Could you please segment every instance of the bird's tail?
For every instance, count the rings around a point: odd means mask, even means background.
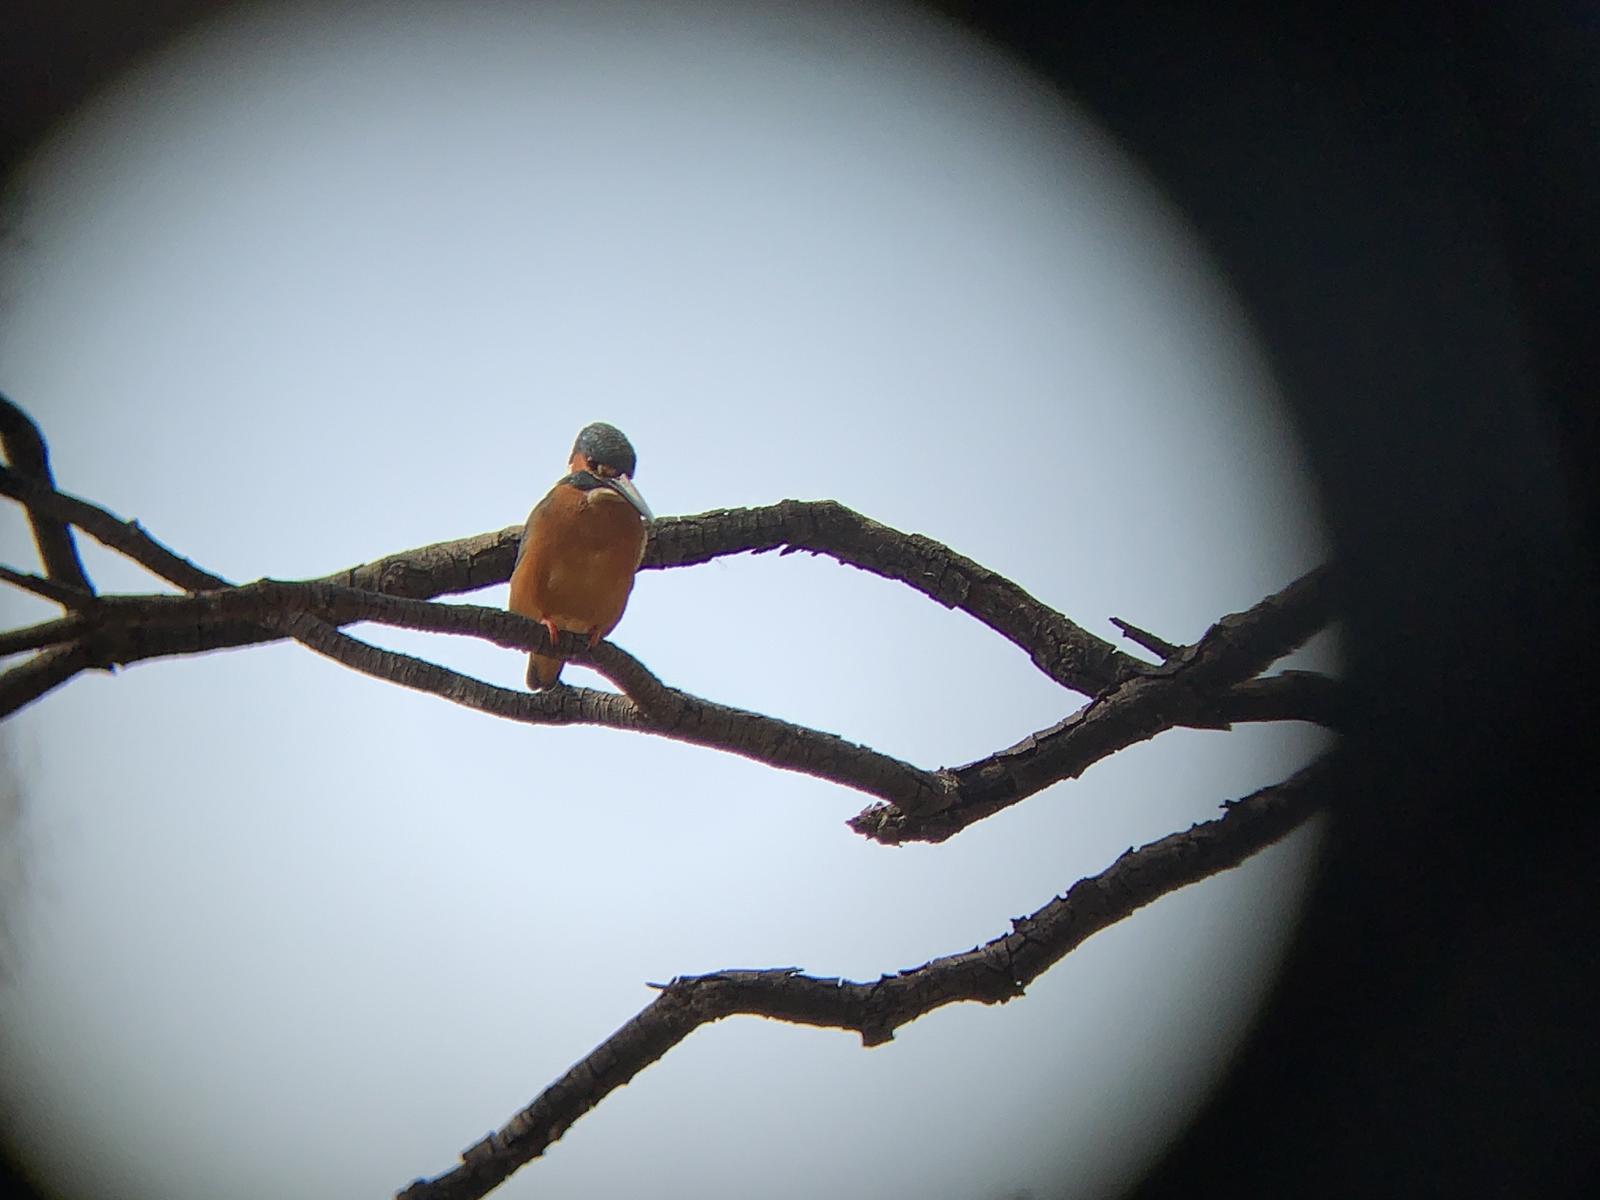
[[[552,687],[558,682],[565,659],[530,652],[526,678],[526,683],[529,690],[538,691]]]

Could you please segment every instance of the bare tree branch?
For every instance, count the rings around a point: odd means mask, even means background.
[[[414,599],[432,599],[441,595],[467,593],[508,581],[517,556],[522,528],[521,523],[503,529],[397,552],[320,578],[317,582],[327,582]],[[657,518],[650,526],[652,539],[661,525],[673,518]]]
[[[652,522],[642,570],[696,565],[733,554],[800,551],[827,555],[842,563],[908,585],[942,605],[971,615],[1021,648],[1046,675],[1071,688],[1091,695],[1151,667],[1085,630],[999,574],[922,535],[907,534],[873,521],[834,501],[785,500],[765,507],[715,510],[696,515],[658,518]],[[474,590],[507,581],[515,561],[521,526],[404,551],[327,576],[322,580],[418,599]]]
[[[0,493],[24,504],[35,524],[36,538],[42,521],[48,528],[51,522],[75,525],[165,580],[190,590],[228,587],[228,581],[200,569],[150,536],[136,521],[123,522],[98,506],[55,490],[52,486],[0,466]],[[78,641],[53,647],[0,674],[0,718],[38,699],[83,669],[109,666],[118,659],[109,647]],[[236,628],[212,631],[217,641],[194,649],[212,649],[264,640],[258,626],[245,631]],[[7,632],[4,640],[20,650],[45,627],[36,626],[31,629]],[[37,430],[21,411],[11,406],[38,438]],[[50,633],[60,631],[60,625],[45,630]],[[40,540],[41,555],[45,554],[45,543]]]
[[[1206,725],[1219,693],[1256,674],[1310,637],[1331,618],[1335,596],[1333,573],[1320,567],[1246,611],[1221,618],[1194,647],[1186,647],[1153,673],[1135,677],[1094,699],[1061,722],[981,760],[942,772],[954,784],[942,794],[943,808],[913,812],[888,803],[871,806],[849,822],[856,831],[881,842],[940,841],[1050,785],[1080,775],[1089,766],[1122,749],[1180,725]]]
[[[1294,717],[1306,716],[1305,681],[1256,681],[1255,691],[1234,702],[1227,691],[1197,690],[1199,668],[1222,653],[1224,630],[1243,670],[1276,656],[1301,625],[1266,622],[1262,614],[1291,612],[1310,622],[1326,587],[1324,575],[1313,577],[1260,604],[1248,625],[1220,623],[1181,663],[1123,685],[1055,727],[967,767],[931,772],[821,731],[702,699],[668,687],[625,652],[607,642],[589,651],[582,639],[567,634],[552,648],[541,625],[501,609],[420,601],[321,582],[266,581],[183,596],[101,597],[93,614],[6,636],[81,634],[92,618],[96,654],[82,665],[110,667],[149,657],[202,650],[242,629],[298,638],[320,653],[359,671],[507,719],[536,724],[586,723],[653,734],[733,753],[854,788],[888,803],[852,821],[857,831],[882,841],[939,840],[1054,783],[1072,777],[1119,749],[1181,723],[1213,728],[1229,719],[1284,719],[1287,703],[1300,703]],[[335,634],[332,626],[370,620],[413,629],[474,636],[511,649],[552,649],[589,664],[622,688],[632,702],[619,705],[609,693],[572,688],[558,700],[500,689],[442,667]],[[1256,642],[1275,633],[1278,641],[1257,649]],[[312,619],[304,624],[284,621],[300,614]],[[18,685],[18,698],[37,694]],[[13,695],[0,683],[0,699]]]
[[[899,533],[830,502],[784,502],[766,509],[730,510],[660,522],[669,545],[655,561],[698,562],[722,553],[787,547],[811,549],[907,583],[943,603],[959,605],[1017,641],[1048,672],[1084,683],[1087,662],[1123,680],[1053,727],[965,767],[927,771],[827,733],[702,699],[667,687],[639,663],[608,642],[591,651],[567,634],[554,648],[607,674],[627,696],[574,688],[533,698],[337,633],[337,626],[362,620],[474,636],[516,649],[547,649],[547,634],[536,624],[502,610],[427,601],[350,586],[344,579],[409,591],[435,588],[442,573],[461,584],[499,575],[514,541],[499,533],[420,549],[319,580],[294,583],[266,580],[236,588],[171,551],[135,523],[0,468],[0,490],[55,518],[69,521],[193,594],[183,596],[104,597],[71,617],[0,635],[0,650],[53,646],[0,676],[0,716],[30,702],[81,670],[290,636],[353,669],[498,716],[534,724],[588,723],[649,733],[726,751],[856,788],[880,800],[851,821],[852,828],[881,842],[938,841],[1057,782],[1074,777],[1113,752],[1176,726],[1225,729],[1232,720],[1306,718],[1330,708],[1328,692],[1303,681],[1256,681],[1237,698],[1230,693],[1327,622],[1332,612],[1332,572],[1320,568],[1244,613],[1222,618],[1195,646],[1176,649],[1159,667],[1121,655],[1003,579],[929,539]]]
[[[279,619],[285,632],[314,650],[357,671],[507,719],[533,724],[588,724],[652,734],[734,753],[772,766],[817,777],[873,795],[920,805],[927,790],[943,786],[938,778],[907,763],[830,734],[709,701],[655,683],[649,710],[625,695],[569,686],[539,693],[505,690],[422,660],[340,635],[327,623],[303,613]],[[601,643],[587,658],[591,665],[604,666],[614,679],[631,678],[632,667],[648,676],[644,668],[616,647]]]
[[[642,570],[689,566],[740,553],[811,552],[905,584],[945,606],[968,613],[1023,649],[1048,676],[1089,695],[1149,667],[1085,630],[995,572],[922,535],[907,534],[873,521],[834,501],[785,501],[765,507],[715,510],[691,516],[662,517],[652,523]],[[508,579],[515,560],[520,526],[405,551],[328,576],[325,580],[422,599],[494,585]]]
[[[35,482],[43,488],[53,492],[54,482],[46,445],[38,428],[29,415],[4,395],[0,393],[0,445],[13,473]],[[70,529],[66,522],[36,510],[29,506],[29,519],[46,575],[52,581],[92,594],[94,589],[85,572]]]
[[[1110,622],[1114,625],[1136,644],[1153,653],[1163,660],[1169,659],[1182,648],[1118,617],[1110,617]]]
[[[997,573],[920,534],[906,534],[865,517],[834,501],[785,501],[764,508],[720,510],[660,522],[652,528],[644,566],[688,566],[730,554],[777,549],[825,554],[845,564],[906,584],[944,606],[966,612],[1022,649],[1042,672],[1063,685],[1091,695],[1144,671],[1149,666],[1082,628]]]
[[[46,648],[26,662],[0,674],[0,715],[8,715],[32,702],[84,670],[96,666],[92,651],[80,641]]]
[[[36,652],[0,676],[0,715],[15,711],[81,671],[288,637],[353,670],[493,715],[530,724],[590,724],[647,733],[723,750],[854,788],[879,800],[849,823],[879,842],[938,841],[1128,746],[1176,726],[1225,729],[1234,721],[1295,719],[1335,724],[1344,716],[1338,683],[1309,671],[1257,676],[1332,619],[1336,600],[1332,571],[1319,568],[1248,610],[1219,619],[1193,646],[1178,646],[1119,619],[1113,623],[1163,662],[1146,663],[1097,638],[1009,581],[933,540],[893,530],[831,501],[800,501],[654,521],[644,566],[688,566],[730,553],[804,550],[907,584],[940,604],[964,611],[1019,646],[1049,678],[1093,697],[1074,715],[966,767],[928,771],[827,733],[709,701],[670,687],[609,641],[595,645],[497,608],[431,602],[438,595],[482,588],[508,579],[520,534],[516,528],[409,550],[317,580],[232,585],[171,551],[137,524],[53,488],[39,430],[0,396],[0,433],[14,467],[0,467],[0,492],[26,505],[46,567],[45,579],[0,566],[0,580],[50,598],[69,610],[57,619],[0,634],[0,655]],[[868,983],[811,977],[794,968],[728,971],[672,980],[657,999],[499,1130],[465,1152],[460,1167],[402,1192],[413,1200],[481,1196],[553,1142],[575,1120],[700,1025],[738,1013],[856,1031],[870,1047],[926,1012],[955,1001],[1005,1002],[1092,934],[1160,896],[1233,866],[1294,828],[1322,802],[1329,770],[1326,757],[1284,782],[1228,805],[1225,816],[1131,851],[984,946]],[[514,650],[552,650],[593,667],[623,690],[619,693],[566,686],[537,694],[500,688],[428,661],[372,645],[340,630],[361,622],[475,637]],[[187,592],[183,595],[95,596],[77,563],[72,524]]]
[[[1320,673],[1302,670],[1288,670],[1275,675],[1248,680],[1235,685],[1219,696],[1216,710],[1226,722],[1304,721],[1337,730],[1344,728],[1348,719],[1347,688],[1337,679]]]
[[[0,632],[0,657],[71,641],[80,636],[87,627],[86,622],[75,616],[55,619],[24,628]]]
[[[545,1150],[600,1101],[664,1055],[696,1028],[738,1013],[800,1024],[855,1031],[867,1047],[890,1041],[896,1029],[937,1008],[956,1002],[1003,1003],[1023,994],[1024,988],[1084,941],[1160,897],[1235,866],[1292,831],[1325,803],[1332,766],[1325,757],[1278,784],[1226,805],[1225,815],[1125,853],[1101,874],[1081,880],[1028,917],[1013,920],[1011,931],[979,947],[866,983],[809,976],[795,968],[732,970],[672,979],[658,997],[500,1128],[463,1152],[458,1166],[431,1180],[419,1179],[399,1193],[399,1200],[477,1200]]]
[[[901,533],[831,501],[785,501],[764,508],[717,510],[696,516],[659,518],[652,523],[643,568],[695,565],[724,555],[778,549],[826,554],[841,562],[906,584],[944,605],[969,613],[1019,646],[1050,678],[1088,694],[1152,668],[1091,634],[996,573],[926,537]],[[333,583],[417,599],[482,588],[506,581],[514,563],[520,528],[515,528],[417,548],[310,581]],[[0,493],[21,501],[30,511],[69,521],[178,587],[193,591],[226,587],[226,581],[199,568],[150,536],[136,521],[124,521],[93,504],[39,485],[0,468]],[[234,646],[272,639],[266,629],[241,630]]]
[[[123,522],[97,506],[6,468],[0,467],[0,494],[20,501],[30,513],[77,526],[110,548],[137,562],[158,576],[187,590],[228,587],[228,581],[203,570],[153,538],[135,521]]]
[[[584,638],[565,632],[553,646],[543,625],[505,610],[418,601],[322,583],[263,582],[182,596],[102,597],[93,615],[93,627],[74,617],[47,624],[90,636],[75,657],[61,661],[41,657],[0,677],[0,713],[34,698],[76,669],[125,665],[141,658],[196,651],[241,629],[266,628],[271,636],[293,637],[322,655],[363,673],[506,719],[542,725],[590,724],[657,735],[729,752],[915,807],[927,802],[927,792],[945,786],[938,777],[892,757],[823,732],[707,700],[667,687],[632,656],[606,641],[589,650]],[[382,649],[335,631],[334,625],[371,620],[406,628],[475,636],[514,650],[555,650],[592,666],[623,689],[626,696],[571,686],[540,694],[503,689],[415,657]]]
[[[65,583],[16,570],[8,566],[0,565],[0,580],[71,609],[77,609],[93,606],[95,595],[74,584]]]

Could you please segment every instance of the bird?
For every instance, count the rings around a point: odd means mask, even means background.
[[[591,648],[617,626],[624,612],[645,547],[652,513],[631,479],[636,469],[636,453],[626,436],[611,424],[597,422],[586,425],[578,434],[567,462],[568,471],[532,509],[523,530],[517,559],[510,578],[509,610],[542,623],[554,642],[561,630],[582,634]],[[557,655],[531,652],[525,679],[530,690],[541,691],[558,685],[564,660]]]

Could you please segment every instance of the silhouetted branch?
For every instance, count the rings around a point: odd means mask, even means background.
[[[1113,623],[1164,661],[1148,664],[1099,639],[1004,578],[930,539],[893,530],[831,501],[793,502],[653,521],[644,566],[691,566],[726,554],[807,551],[907,584],[940,604],[966,612],[1020,647],[1049,678],[1093,697],[1059,724],[965,767],[927,771],[824,732],[708,701],[670,687],[622,649],[564,633],[554,640],[542,625],[498,608],[433,602],[434,597],[505,582],[516,558],[517,528],[413,549],[316,580],[232,585],[171,551],[137,524],[53,488],[42,438],[27,416],[0,397],[0,432],[14,467],[0,467],[0,492],[26,505],[47,571],[44,579],[0,566],[0,580],[54,600],[69,610],[60,618],[0,634],[0,654],[35,653],[0,676],[0,715],[11,713],[83,670],[289,638],[350,669],[499,717],[531,724],[589,724],[658,735],[725,751],[855,788],[880,800],[850,822],[857,831],[883,842],[938,841],[1141,740],[1173,727],[1220,728],[1245,720],[1342,720],[1338,683],[1310,672],[1258,674],[1330,621],[1336,604],[1332,572],[1319,568],[1246,611],[1221,618],[1193,646],[1178,646],[1120,620]],[[1088,937],[1166,893],[1236,865],[1302,822],[1324,798],[1327,759],[1229,806],[1225,816],[1131,851],[984,946],[868,983],[815,978],[793,969],[728,971],[674,979],[656,1000],[498,1131],[463,1153],[461,1167],[402,1192],[412,1200],[481,1196],[559,1137],[571,1123],[700,1025],[739,1013],[858,1032],[869,1047],[933,1008],[957,1001],[1005,1002]],[[361,622],[475,637],[509,649],[553,651],[593,667],[623,690],[619,693],[566,686],[538,693],[500,688],[417,657],[371,645],[340,630]],[[187,592],[183,595],[94,596],[77,563],[72,524]]]
[[[122,521],[100,507],[0,466],[0,494],[18,500],[36,517],[40,515],[77,526],[108,547],[135,561],[158,576],[187,590],[228,587],[228,581],[203,570],[171,550],[144,531],[137,521]]]
[[[95,601],[94,594],[75,584],[64,583],[28,573],[18,571],[0,564],[0,580],[71,609],[77,609],[92,606]]]
[[[60,492],[41,481],[0,466],[0,493],[22,502],[32,518],[43,557],[47,551],[38,529],[72,524],[166,580],[188,589],[227,587],[227,582],[176,554],[145,532],[136,521],[122,521],[98,506]],[[0,717],[6,716],[45,695],[81,670],[107,666],[142,655],[119,658],[115,647],[102,644],[86,629],[78,636],[86,639],[57,645],[0,674]],[[12,653],[28,647],[25,643],[44,634],[59,632],[63,627],[48,623],[0,635],[0,642],[12,644]],[[237,637],[239,629],[216,630],[217,644],[194,647],[207,649],[261,639],[259,627],[252,627],[247,637]],[[39,436],[27,417],[10,404],[10,408]],[[84,619],[85,608],[67,621]]]
[[[1204,725],[1215,710],[1219,693],[1254,675],[1308,639],[1331,618],[1335,590],[1332,571],[1319,567],[1246,611],[1222,617],[1195,646],[1183,648],[1168,663],[1100,695],[1055,726],[1031,735],[1013,746],[965,766],[939,772],[952,782],[930,809],[912,810],[893,804],[874,804],[849,822],[856,831],[881,842],[940,841],[1054,783],[1074,778],[1093,764],[1122,749],[1180,725]]]
[[[687,566],[730,554],[775,550],[823,554],[851,566],[906,584],[944,606],[966,612],[1025,651],[1042,672],[1063,685],[1091,695],[1146,670],[1149,666],[1087,631],[1001,575],[920,534],[906,534],[865,517],[836,502],[787,500],[764,508],[720,510],[659,522],[652,529],[644,566]]]
[[[574,645],[574,653],[621,684],[649,681],[643,704],[626,695],[569,686],[538,693],[503,689],[400,652],[385,650],[337,633],[332,626],[304,612],[278,619],[284,633],[354,670],[506,719],[541,725],[588,724],[652,734],[730,752],[779,768],[811,775],[870,794],[918,804],[929,790],[943,786],[937,777],[892,757],[829,734],[745,710],[724,706],[664,686],[622,650],[603,642],[591,652]],[[530,630],[543,630],[535,622],[524,620]],[[516,639],[522,643],[536,640],[532,635]],[[497,617],[515,615],[483,610]]]
[[[900,533],[832,501],[785,501],[767,507],[714,511],[693,516],[659,518],[652,523],[642,570],[692,565],[730,554],[803,551],[827,555],[845,564],[907,584],[945,606],[965,611],[1018,645],[1043,672],[1067,686],[1090,694],[1151,667],[1091,634],[996,573],[926,537]],[[335,583],[419,600],[505,583],[515,562],[520,526],[409,550],[309,581]],[[36,511],[68,520],[163,578],[188,590],[215,588],[226,584],[151,538],[136,521],[124,521],[90,503],[0,472],[0,491]],[[262,627],[250,633],[240,629],[236,646],[272,639]]]
[[[30,416],[4,395],[0,393],[0,444],[11,472],[39,484],[42,488],[54,491],[54,481],[44,439]],[[29,519],[46,575],[52,581],[75,588],[84,593],[93,593],[93,587],[84,570],[69,526],[61,519],[29,507]]]
[[[180,596],[101,597],[93,612],[0,636],[0,640],[94,635],[95,653],[80,665],[110,667],[154,657],[213,648],[243,629],[255,636],[294,636],[319,652],[358,671],[506,719],[535,724],[589,724],[648,733],[725,751],[855,788],[886,802],[851,823],[859,831],[882,841],[941,840],[979,819],[1083,770],[1122,747],[1178,724],[1216,726],[1220,708],[1226,719],[1304,719],[1306,706],[1288,713],[1287,687],[1257,680],[1256,693],[1234,701],[1229,694],[1196,690],[1201,668],[1220,653],[1222,622],[1201,642],[1206,654],[1155,675],[1138,677],[1053,728],[967,767],[931,772],[818,730],[695,697],[662,684],[641,664],[608,642],[589,650],[582,639],[565,633],[553,649],[594,667],[624,690],[631,702],[620,705],[610,693],[570,687],[544,696],[502,689],[442,667],[335,633],[332,627],[366,620],[417,630],[473,636],[513,650],[552,650],[542,625],[501,609],[420,601],[327,583],[267,581]],[[1300,626],[1281,631],[1258,618],[1232,632],[1234,652],[1275,631],[1279,641],[1251,651],[1235,669],[1275,657]],[[1321,595],[1301,583],[1281,593],[1320,601]],[[1278,611],[1276,597],[1251,612]],[[311,617],[306,624],[285,624],[286,617]],[[39,695],[38,687],[25,687],[17,696]],[[1314,604],[1292,609],[1304,615]]]
[[[896,1029],[935,1009],[954,1002],[1002,1003],[1022,995],[1025,987],[1087,939],[1162,896],[1235,866],[1296,828],[1326,801],[1332,763],[1325,757],[1278,784],[1226,805],[1225,815],[1127,852],[1100,874],[1078,882],[1030,916],[1013,920],[1011,931],[979,947],[866,983],[804,975],[796,968],[733,970],[676,978],[662,988],[660,995],[499,1129],[461,1153],[461,1164],[432,1180],[417,1180],[399,1194],[399,1200],[478,1200],[546,1149],[606,1096],[665,1055],[696,1028],[738,1013],[858,1033],[867,1047],[890,1041]]]
[[[999,574],[920,534],[907,534],[873,521],[834,501],[785,500],[765,507],[715,510],[691,516],[663,517],[653,521],[641,570],[691,566],[734,554],[799,551],[826,555],[842,563],[906,584],[946,607],[966,612],[1020,647],[1048,677],[1090,695],[1151,667],[1085,630]],[[515,561],[520,525],[493,532],[398,553],[327,576],[324,580],[420,599],[468,591],[507,581]]]
[[[261,581],[233,587],[167,548],[135,522],[125,522],[92,504],[0,474],[0,491],[6,485],[182,587],[204,587],[193,594],[99,598],[90,611],[0,635],[0,649],[51,644],[79,646],[76,654],[41,654],[0,676],[0,716],[34,700],[78,671],[291,636],[352,669],[503,718],[539,725],[600,725],[686,741],[853,787],[882,801],[852,820],[850,827],[881,842],[938,841],[1127,747],[1177,725],[1225,729],[1228,721],[1276,717],[1286,698],[1282,687],[1229,702],[1226,688],[1278,658],[1328,619],[1331,602],[1330,572],[1318,570],[1247,612],[1223,619],[1198,643],[1159,667],[1147,666],[1057,725],[996,754],[953,770],[928,771],[833,735],[669,689],[623,651],[606,642],[591,651],[567,634],[554,649],[601,671],[633,699],[621,703],[608,692],[569,688],[535,698],[337,633],[334,627],[360,620],[476,637],[517,650],[549,649],[543,627],[513,613],[472,605],[445,605],[323,581]],[[415,551],[405,562],[481,563],[499,553],[498,537]],[[843,508],[802,506],[880,542],[890,534],[931,555],[929,540],[907,538]],[[391,558],[372,570],[361,567],[335,577],[415,587],[418,574]],[[778,507],[738,511],[786,520]],[[991,574],[962,559],[963,574]],[[810,542],[839,541],[812,532]],[[713,548],[735,542],[728,533]]]
[[[832,735],[756,713],[719,704],[667,687],[632,656],[606,641],[589,650],[584,638],[565,632],[553,646],[542,625],[506,610],[415,601],[331,584],[268,581],[183,596],[102,597],[91,617],[65,619],[0,637],[12,640],[44,630],[88,639],[69,660],[39,658],[0,677],[0,702],[21,704],[67,678],[66,666],[110,668],[144,658],[198,650],[241,629],[266,628],[271,636],[292,637],[325,656],[363,673],[503,718],[533,724],[589,724],[653,734],[738,754],[914,806],[941,780],[902,761]],[[337,632],[333,626],[369,620],[404,628],[474,636],[511,649],[557,651],[593,667],[622,688],[626,696],[571,686],[540,694],[503,689],[415,657],[379,648]]]
[[[1037,663],[1054,661],[1049,645],[1035,646],[1032,629],[1050,630],[1054,639],[1078,645],[1077,662],[1103,664],[1098,668],[1042,670],[1070,686],[1085,685],[1092,693],[1158,667],[1116,650],[993,572],[920,535],[908,535],[871,521],[834,502],[786,500],[771,506],[657,518],[652,524],[642,570],[689,566],[740,553],[809,551],[907,584],[940,603],[967,613],[1007,636]],[[516,557],[520,525],[497,531],[412,549],[326,576],[321,580],[418,599],[471,591],[507,581]],[[1313,704],[1309,688],[1252,688],[1236,703],[1223,698],[1204,727],[1224,726],[1231,720],[1305,719],[1318,721],[1331,710],[1332,680]],[[1163,659],[1183,648],[1141,631]],[[1135,628],[1113,617],[1112,622],[1128,631]]]

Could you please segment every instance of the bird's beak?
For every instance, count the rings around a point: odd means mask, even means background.
[[[653,520],[653,514],[636,487],[628,476],[620,475],[603,480],[606,485],[625,498],[642,516],[646,521]]]

